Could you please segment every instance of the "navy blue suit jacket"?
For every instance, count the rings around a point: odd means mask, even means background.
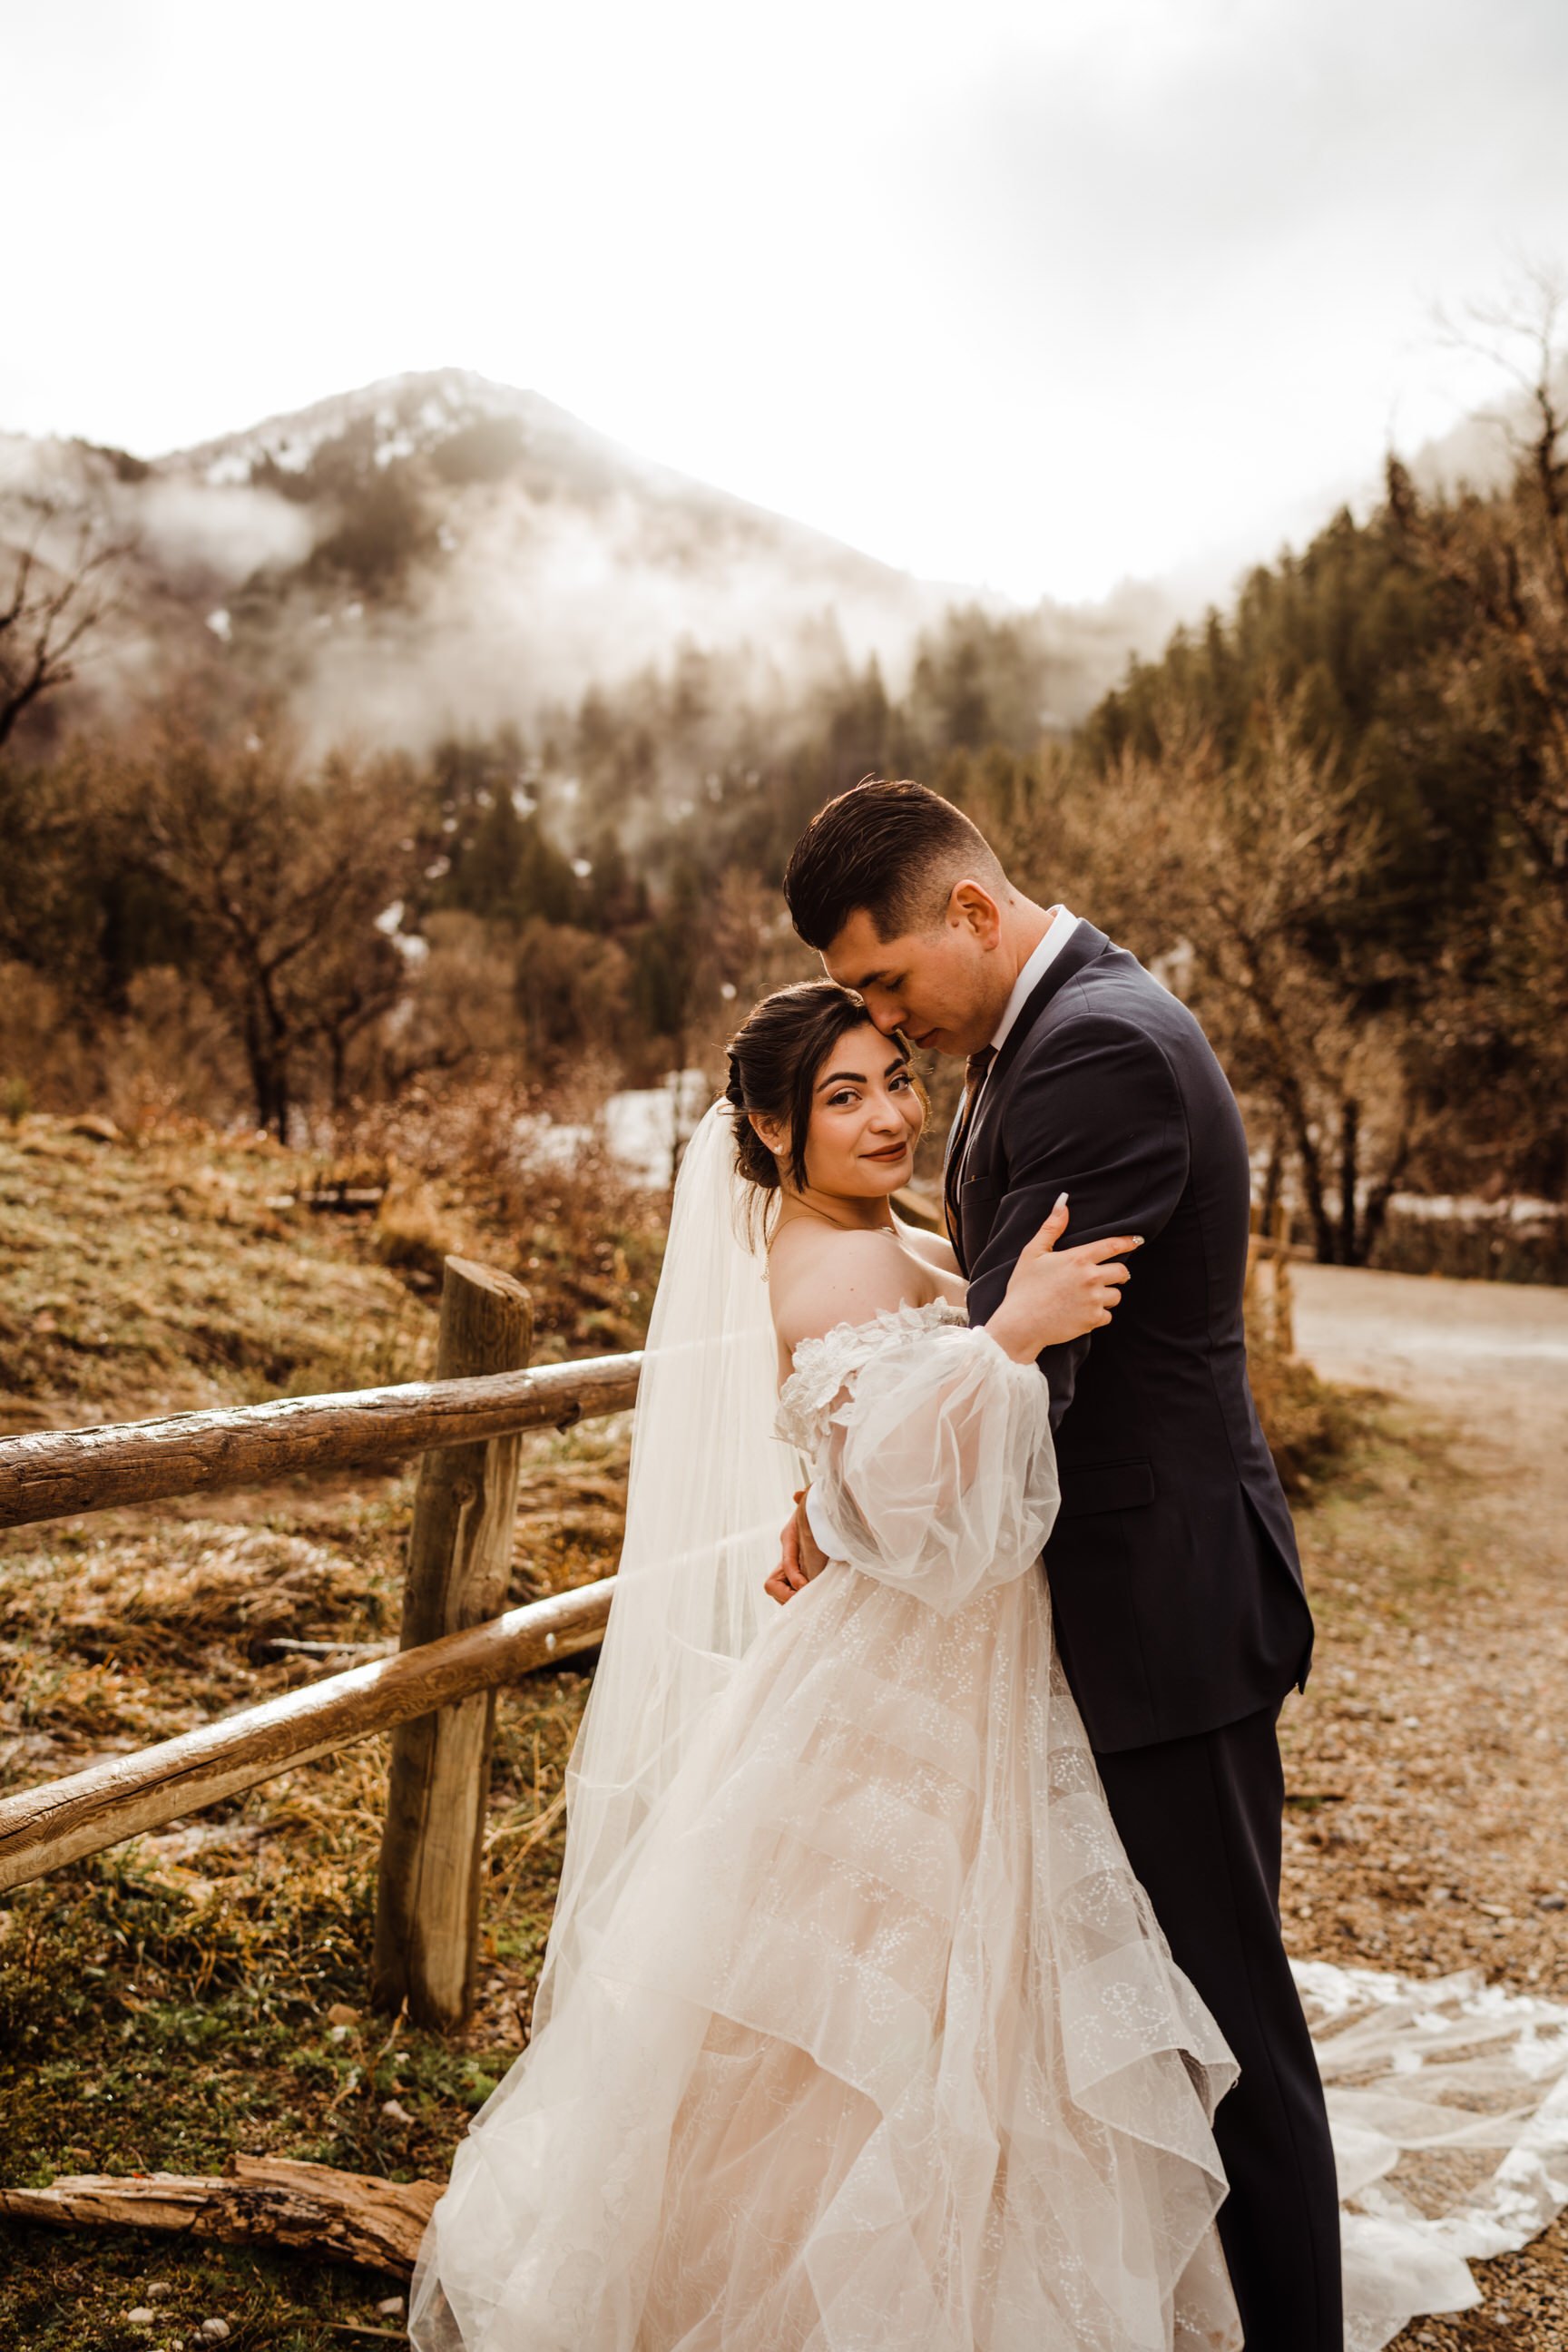
[[[989,1073],[952,1185],[959,1256],[968,1276],[971,1322],[984,1323],[1001,1300],[1018,1254],[1064,1189],[1070,1196],[1066,1245],[1125,1233],[1146,1236],[1110,1326],[1039,1358],[1050,1391],[1063,1503],[1045,1553],[1059,1653],[1094,1747],[1110,1753],[1211,1730],[1275,1703],[1306,1677],[1313,1633],[1289,1513],[1258,1419],[1247,1378],[1242,1318],[1251,1194],[1245,1134],[1234,1096],[1197,1021],[1127,952],[1082,922],[1028,1000]]]

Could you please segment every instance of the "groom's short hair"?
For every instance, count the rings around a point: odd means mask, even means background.
[[[955,882],[968,878],[994,890],[1006,887],[1001,864],[977,827],[952,803],[917,782],[868,778],[828,803],[813,818],[791,853],[782,885],[794,926],[805,944],[825,950],[857,911],[865,910],[882,941],[935,926]]]

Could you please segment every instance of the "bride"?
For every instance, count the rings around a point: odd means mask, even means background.
[[[924,1117],[905,1050],[872,1027],[858,997],[824,980],[765,999],[733,1041],[731,1085],[687,1150],[644,1369],[617,1594],[570,1778],[568,1854],[529,2049],[476,2119],[428,2231],[411,2300],[410,2338],[417,2352],[1235,2352],[1242,2341],[1214,2219],[1226,2187],[1209,2125],[1237,2071],[1215,2024],[1173,1959],[1116,1837],[1082,1726],[1052,1649],[1048,1591],[1037,1565],[1058,1501],[1040,1349],[1110,1319],[1135,1237],[1061,1251],[1062,1202],[1025,1254],[990,1325],[970,1328],[952,1254],[892,1214]],[[1488,2004],[1459,1979],[1431,1990],[1323,1969],[1307,1977],[1338,2072],[1358,2215],[1347,2216],[1348,2343],[1370,2352],[1413,2314],[1476,2300],[1459,2254],[1521,2242],[1568,2194],[1552,2169],[1568,2122],[1543,2129],[1568,2066],[1568,2033],[1545,2003]],[[1500,2205],[1466,2174],[1464,2216],[1535,2213],[1521,2234],[1473,2244],[1389,2183],[1413,2147],[1454,2154],[1507,2146],[1515,2173]],[[764,1619],[763,1591],[791,1492],[808,1475],[839,1556]],[[1447,2060],[1444,2084],[1414,2081],[1425,2058]]]

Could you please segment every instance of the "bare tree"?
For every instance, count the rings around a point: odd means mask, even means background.
[[[395,1003],[402,986],[402,961],[383,919],[407,887],[416,844],[400,768],[362,764],[334,754],[314,774],[300,768],[286,741],[268,727],[225,749],[172,728],[135,765],[129,793],[145,860],[172,891],[202,952],[205,982],[238,1035],[249,1071],[258,1123],[287,1141],[302,1053],[324,1045],[337,1098],[346,1092],[346,1055],[352,1037]]]
[[[0,606],[0,747],[4,747],[24,712],[47,694],[68,683],[75,677],[79,649],[116,602],[116,570],[128,550],[128,543],[107,541],[92,518],[80,520],[67,535],[68,543],[58,560],[50,561],[44,549],[61,516],[53,505],[42,504],[36,529],[26,544],[0,548],[0,560],[9,562],[10,585]]]
[[[1240,1093],[1267,1104],[1268,1128],[1294,1166],[1320,1261],[1365,1264],[1416,1141],[1416,1113],[1406,1080],[1405,1022],[1386,1002],[1388,975],[1352,961],[1343,911],[1375,859],[1376,830],[1361,810],[1354,781],[1342,776],[1308,743],[1290,705],[1274,698],[1259,711],[1244,749],[1228,763],[1193,716],[1174,704],[1163,715],[1157,759],[1128,752],[1101,782],[1075,849],[1089,899],[1127,936],[1152,949],[1179,947],[1184,985]]]
[[[374,924],[368,931],[362,922],[341,938],[317,960],[311,971],[313,1003],[312,1016],[301,1024],[301,1035],[318,1043],[326,1059],[331,1107],[336,1113],[347,1109],[350,1098],[350,1054],[357,1040],[394,1009],[404,994],[405,975],[403,957],[390,926]]]

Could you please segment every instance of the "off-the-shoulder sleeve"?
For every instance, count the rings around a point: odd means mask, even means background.
[[[1015,1363],[985,1331],[907,1309],[804,1343],[781,1401],[780,1433],[809,1457],[821,1522],[836,1535],[833,1554],[861,1572],[912,1593],[947,1615],[984,1588],[1025,1574],[1039,1556],[1059,1501],[1046,1383],[1034,1366]]]

